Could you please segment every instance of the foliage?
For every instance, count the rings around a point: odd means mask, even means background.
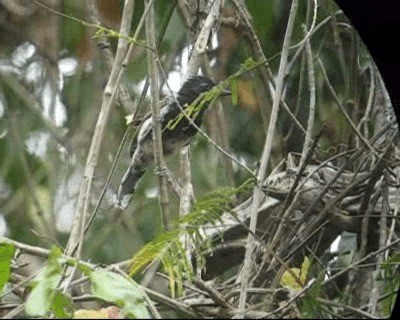
[[[395,254],[387,260],[383,262],[382,267],[382,277],[381,281],[382,281],[385,288],[384,292],[388,296],[383,300],[384,316],[390,316],[391,314],[398,295],[398,289],[400,285],[400,276],[399,272],[400,260],[400,254]]]
[[[28,297],[25,306],[26,313],[31,316],[44,317],[48,312],[52,311],[59,318],[71,317],[73,315],[68,311],[71,307],[72,301],[60,291],[57,288],[62,277],[63,264],[65,264],[66,260],[62,255],[62,253],[60,249],[54,246],[46,264],[39,274],[32,283],[33,288]]]
[[[122,311],[126,317],[130,318],[147,319],[151,318],[150,314],[147,308],[147,304],[145,300],[145,295],[138,285],[130,279],[114,273],[105,271],[94,271],[90,273],[90,280],[92,287],[92,292],[94,296],[105,301],[111,302],[121,307]]]
[[[322,317],[322,312],[321,303],[318,302],[318,297],[320,297],[322,292],[322,288],[323,278],[324,274],[322,272],[306,293],[304,298],[301,302],[300,310],[303,317],[310,319],[313,318],[318,318]]]
[[[5,285],[8,281],[11,273],[11,265],[12,257],[13,259],[15,253],[15,249],[13,245],[6,243],[0,243],[0,293],[1,293]]]
[[[141,250],[135,254],[131,260],[130,275],[134,275],[141,269],[150,263],[157,259],[161,260],[164,267],[169,276],[172,296],[175,296],[175,289],[178,285],[178,294],[182,294],[182,289],[183,279],[190,279],[193,275],[192,263],[188,258],[187,251],[188,249],[182,239],[188,239],[192,242],[191,247],[196,254],[200,262],[204,262],[202,258],[204,249],[212,248],[211,238],[204,237],[202,229],[208,226],[217,224],[223,214],[227,212],[234,214],[231,210],[232,202],[233,198],[251,189],[255,183],[249,179],[238,188],[221,188],[210,193],[197,201],[191,212],[179,219],[174,228],[159,235],[152,241],[143,246]]]
[[[121,312],[127,317],[142,318],[151,318],[150,314],[147,307],[149,301],[145,294],[142,290],[133,280],[111,272],[94,270],[74,259],[69,259],[62,255],[61,251],[58,247],[54,247],[51,252],[45,266],[32,283],[33,288],[28,297],[25,306],[26,313],[30,316],[43,317],[47,315],[51,312],[58,318],[72,318],[74,308],[71,299],[59,289],[60,282],[64,274],[64,267],[69,266],[77,266],[84,274],[88,276],[93,296],[104,301],[113,303],[121,308]]]
[[[123,213],[110,208],[112,195],[130,161],[128,151],[131,137],[121,144],[127,124],[137,124],[150,107],[151,100],[143,89],[148,73],[145,61],[148,47],[143,30],[133,37],[145,10],[145,1],[136,1],[129,36],[123,36],[119,29],[124,7],[122,0],[58,1],[44,1],[0,2],[0,235],[39,248],[49,248],[55,243],[64,248],[69,239],[81,183],[102,101],[110,94],[104,90],[114,63],[118,40],[122,38],[135,45],[127,64],[123,68],[118,97],[107,123],[94,166],[94,176],[87,206],[88,212],[93,213],[97,204],[95,219],[85,235],[79,260],[64,256],[59,248],[53,248],[44,266],[33,249],[25,263],[12,245],[1,242],[0,247],[0,292],[18,292],[20,307],[25,300],[27,316],[77,317],[86,315],[80,302],[71,303],[76,293],[63,293],[60,288],[66,267],[75,267],[87,277],[90,286],[79,288],[80,294],[92,293],[93,298],[114,304],[125,316],[149,317],[148,298],[137,284],[130,279],[110,271],[100,271],[86,261],[108,265],[130,259],[130,275],[136,275],[154,261],[160,260],[167,275],[172,297],[182,296],[184,281],[193,280],[193,269],[188,250],[196,257],[199,269],[208,262],[204,252],[212,252],[219,240],[226,245],[223,232],[211,240],[207,235],[208,227],[220,227],[224,215],[235,215],[233,204],[240,206],[243,194],[255,185],[246,181],[250,172],[257,172],[269,124],[283,42],[292,1],[223,1],[223,10],[210,30],[206,51],[201,58],[201,70],[219,85],[199,99],[187,111],[194,115],[207,102],[211,103],[202,128],[210,138],[198,134],[190,147],[190,178],[197,201],[189,214],[178,219],[172,230],[162,233],[156,180],[151,169],[147,171],[130,207]],[[379,73],[367,50],[347,19],[332,0],[299,1],[283,86],[284,91],[272,147],[268,173],[279,164],[288,165],[287,158],[302,152],[310,112],[311,92],[316,94],[315,117],[311,133],[325,126],[315,151],[308,161],[312,165],[328,162],[331,167],[346,165],[346,173],[369,171],[380,154],[381,145],[365,149],[365,143],[382,127],[382,107],[388,102],[382,98]],[[357,290],[367,281],[349,283],[329,301],[322,300],[329,292],[324,277],[331,277],[330,264],[335,261],[335,273],[344,270],[355,278],[354,263],[362,259],[362,255],[345,255],[341,250],[338,257],[332,258],[324,235],[340,228],[330,224],[310,245],[298,234],[311,228],[317,233],[328,222],[341,223],[335,216],[343,213],[340,200],[332,218],[329,211],[319,225],[313,224],[330,200],[330,194],[309,211],[307,200],[300,209],[287,202],[289,216],[264,215],[256,234],[261,250],[272,248],[289,268],[282,276],[274,273],[281,265],[271,265],[256,290],[274,290],[272,301],[283,285],[300,295],[289,304],[297,308],[296,316],[317,317],[354,316],[354,310],[365,312],[366,307],[355,303]],[[208,16],[201,6],[208,1],[154,1],[156,31],[159,42],[158,52],[162,95],[170,94],[164,83],[168,81],[174,92],[178,90],[199,32]],[[158,301],[167,306],[172,318],[182,311],[184,317],[230,317],[236,312],[240,277],[231,270],[207,287],[198,288],[210,302],[206,310],[197,305],[195,314],[184,298]],[[394,246],[389,259],[381,264],[373,261],[379,275],[373,280],[383,288],[377,300],[384,309],[382,315],[390,315],[399,285],[398,255]],[[373,254],[389,237],[398,238],[393,212],[390,208],[379,219],[372,215],[369,226],[383,226],[386,218],[391,232],[370,232],[367,241]],[[257,292],[248,297],[249,312],[257,310],[255,317],[267,317],[268,312],[287,312],[285,297],[268,303],[263,294]],[[177,155],[166,159],[173,179],[180,183],[181,169]],[[320,263],[317,279],[309,288],[298,284],[314,276],[307,259]],[[398,168],[388,168],[398,161],[398,156],[384,161],[390,174],[398,180]],[[248,232],[244,230],[237,242],[239,258],[245,249]],[[179,213],[179,199],[170,197],[170,212]],[[221,90],[230,86],[231,99],[216,99]],[[236,6],[243,2],[244,13],[254,30],[249,29]],[[358,215],[354,236],[366,235],[357,228],[366,225]],[[27,279],[34,274],[38,274],[27,297]],[[281,236],[271,244],[268,236],[279,228]],[[109,309],[95,310],[94,316],[109,316]],[[364,153],[352,163],[347,162],[357,150]],[[347,183],[333,185],[333,192],[341,192]],[[308,217],[301,225],[296,219],[305,211]],[[279,255],[295,243],[296,252]],[[253,263],[271,263],[260,255]],[[364,199],[374,201],[380,197],[363,194]],[[7,312],[2,310],[5,298],[1,295],[0,316]],[[315,88],[310,84],[309,75],[314,72]],[[374,188],[385,194],[385,189],[379,187],[383,177]],[[231,161],[221,149],[243,164]],[[311,49],[309,66],[306,41]],[[185,246],[184,239],[191,243],[190,250]],[[18,246],[24,256],[27,248]],[[178,125],[179,117],[169,125]],[[316,28],[306,35],[313,23]],[[111,184],[104,183],[110,174]],[[193,9],[181,3],[196,5]],[[290,222],[295,221],[294,234]]]
[[[310,262],[308,257],[305,257],[304,261],[302,264],[300,269],[298,268],[291,268],[290,271],[285,271],[282,276],[280,281],[280,285],[288,287],[293,290],[298,291],[302,289],[305,286],[310,266]]]

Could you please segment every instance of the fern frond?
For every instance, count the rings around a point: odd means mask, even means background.
[[[178,220],[174,229],[165,232],[159,235],[152,241],[148,243],[132,258],[129,273],[132,276],[156,259],[160,260],[165,270],[169,276],[171,294],[181,293],[183,288],[183,279],[190,279],[193,275],[192,265],[187,254],[187,249],[181,239],[186,236],[192,243],[194,251],[199,258],[200,263],[204,264],[205,260],[202,256],[203,251],[212,247],[211,239],[204,237],[203,228],[206,224],[215,224],[222,219],[222,215],[227,212],[231,213],[231,208],[233,204],[233,197],[239,194],[249,190],[254,186],[254,180],[250,179],[237,188],[222,188],[210,193],[200,200],[194,206],[193,211]]]

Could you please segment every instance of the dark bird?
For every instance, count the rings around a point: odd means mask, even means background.
[[[206,76],[190,76],[178,92],[176,99],[168,99],[168,101],[160,110],[163,151],[163,155],[169,155],[174,153],[184,146],[188,145],[197,131],[196,127],[192,125],[186,117],[182,117],[176,125],[172,126],[170,122],[176,120],[181,113],[181,106],[184,111],[204,92],[209,91],[216,84]],[[123,177],[114,198],[114,206],[124,209],[127,207],[134,192],[139,182],[149,165],[153,164],[154,157],[153,152],[152,129],[152,119],[150,113],[143,121],[133,142],[130,149],[131,162],[129,167]],[[199,127],[201,126],[204,113],[209,105],[207,104],[191,119]],[[221,95],[226,95],[230,94],[229,90],[224,90]]]

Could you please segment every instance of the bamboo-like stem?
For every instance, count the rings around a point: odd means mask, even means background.
[[[147,41],[152,50],[147,49],[147,59],[149,74],[151,95],[152,99],[151,107],[152,115],[152,134],[155,171],[159,176],[160,196],[160,202],[163,226],[166,231],[170,229],[171,225],[171,215],[169,205],[169,200],[166,176],[162,173],[165,171],[165,163],[163,153],[161,121],[159,99],[159,74],[157,64],[158,58],[156,48],[154,17],[154,6],[152,3],[146,18],[146,35]],[[145,0],[145,6],[149,5],[149,0]]]
[[[75,212],[73,225],[70,236],[65,251],[65,255],[80,257],[82,252],[83,242],[87,222],[90,218],[90,214],[88,211],[94,173],[106,129],[106,126],[111,113],[112,108],[116,99],[120,81],[124,69],[122,66],[122,60],[125,56],[127,51],[128,45],[126,38],[129,34],[131,25],[134,7],[134,2],[131,0],[125,0],[124,8],[121,23],[120,33],[121,37],[118,42],[117,50],[114,62],[108,82],[104,90],[102,106],[98,117],[83,176],[80,187],[77,206]],[[64,285],[64,293],[67,290],[75,274],[77,266],[74,266],[68,277]]]
[[[133,126],[128,126],[120,143],[110,170],[100,195],[85,228],[85,235],[94,220],[109,186],[109,184],[116,168],[122,151],[129,138],[133,139],[131,133]],[[124,83],[120,83],[118,100],[124,107],[124,109],[133,111],[133,119],[136,120],[138,112],[142,107],[148,88],[148,79],[147,77],[138,103],[134,105],[132,100]],[[176,0],[171,4],[161,27],[157,41],[157,49],[160,45],[164,36],[176,4]],[[132,54],[134,46],[130,45],[123,63],[124,69],[127,65]],[[173,191],[179,192],[180,189],[174,181],[170,178],[170,174],[167,174],[168,182],[172,187]],[[137,39],[141,27],[138,27],[133,39]],[[110,60],[109,54],[110,56],[109,50],[105,50],[106,60]],[[109,68],[112,69],[112,63]],[[111,61],[114,61],[113,56]],[[135,135],[138,134],[136,130]],[[147,13],[146,9],[144,13]]]
[[[128,41],[124,38],[119,38],[117,51],[110,77],[103,93],[103,100],[100,112],[97,121],[86,163],[82,180],[79,192],[78,201],[75,211],[73,226],[65,252],[68,255],[73,255],[80,256],[82,248],[82,242],[88,214],[89,199],[91,192],[92,183],[95,169],[98,159],[108,120],[117,95],[118,87],[124,69],[122,65],[122,61],[127,51]],[[133,13],[133,0],[126,0],[125,2],[121,25],[120,33],[125,36],[129,34]],[[138,30],[141,25],[139,22]]]

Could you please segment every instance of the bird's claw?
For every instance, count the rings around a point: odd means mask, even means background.
[[[165,167],[158,167],[160,168],[155,168],[154,170],[154,174],[160,176],[164,176],[164,177],[168,175],[169,170]]]

